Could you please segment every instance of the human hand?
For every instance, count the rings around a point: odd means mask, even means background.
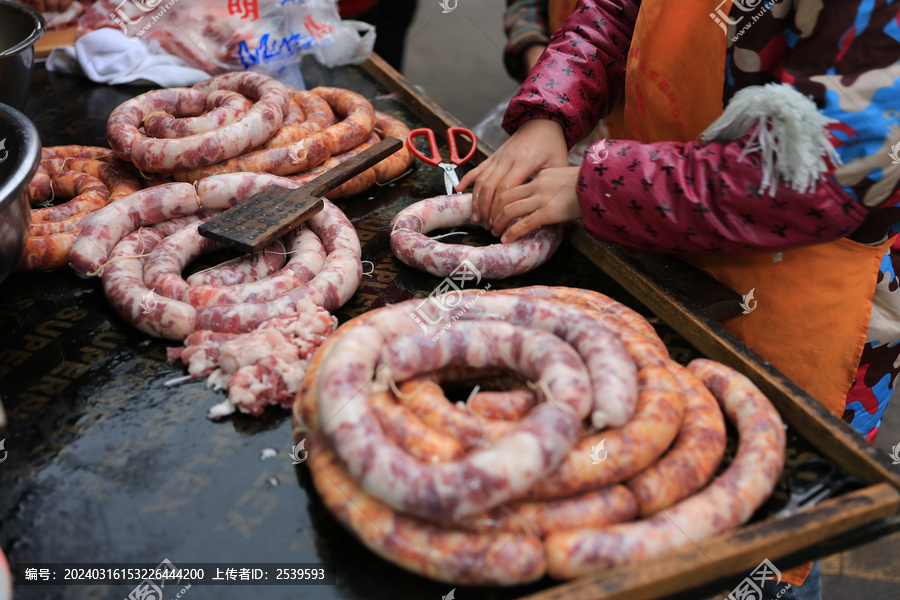
[[[550,167],[563,167],[568,165],[567,148],[565,137],[561,126],[556,122],[545,119],[537,119],[524,123],[492,156],[465,175],[456,187],[456,191],[463,191],[474,183],[473,198],[473,222],[484,222],[491,226],[492,205],[498,193],[503,193],[522,184],[537,171]]]
[[[492,235],[501,236],[501,242],[509,243],[544,225],[569,222],[578,219],[581,215],[576,188],[580,167],[545,168],[530,182],[499,194],[492,206]],[[522,219],[510,226],[510,222],[522,216]]]
[[[39,12],[62,12],[69,8],[73,0],[19,0],[24,4],[30,6]]]

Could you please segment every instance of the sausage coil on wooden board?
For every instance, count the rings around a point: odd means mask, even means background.
[[[564,227],[557,225],[541,227],[512,243],[476,247],[457,244],[445,244],[424,235],[434,230],[472,224],[472,194],[455,194],[447,196],[440,196],[418,202],[402,210],[392,219],[390,227],[390,246],[395,256],[407,265],[437,276],[447,277],[468,260],[486,279],[503,279],[531,271],[543,264],[552,256],[561,243]]]
[[[205,114],[193,115],[179,118],[164,112],[150,113],[144,119],[143,123],[146,134],[154,138],[180,138],[211,131],[233,122],[248,112],[253,106],[252,102],[240,94],[225,90],[218,90],[210,93],[206,99]]]
[[[328,351],[331,359],[321,366],[318,397],[325,424],[322,429],[355,478],[362,480],[367,491],[410,514],[451,517],[481,511],[510,499],[512,490],[520,490],[533,482],[532,472],[545,473],[553,469],[578,437],[580,420],[552,403],[544,402],[535,409],[545,420],[531,417],[498,443],[505,446],[525,437],[530,449],[510,450],[516,465],[488,450],[476,450],[495,459],[482,461],[481,469],[467,469],[465,465],[437,465],[438,470],[446,471],[447,483],[457,477],[481,482],[480,488],[445,486],[440,476],[423,469],[383,437],[367,405],[356,393],[367,388],[377,365],[377,358],[389,338],[420,331],[408,313],[413,303],[401,303],[388,310],[379,310],[366,324],[349,331]],[[584,398],[588,405],[582,416],[590,414],[596,397],[610,407],[621,405],[634,407],[635,369],[623,347],[608,331],[564,304],[524,297],[495,294],[481,297],[452,328],[437,338],[455,342],[460,324],[481,317],[480,313],[510,316],[505,326],[521,329],[533,324],[569,342],[579,355],[585,357],[593,394],[586,392]],[[377,467],[367,472],[365,465],[394,465],[405,484],[392,485],[390,476],[379,479],[375,474]],[[539,439],[522,427],[543,431]],[[485,327],[494,328],[494,321],[483,320]],[[387,367],[392,371],[399,365],[396,359]],[[539,457],[533,453],[540,447]]]
[[[284,246],[279,241],[268,249],[285,267],[260,280],[233,286],[193,286],[180,275],[185,266],[204,252],[215,249],[215,243],[199,235],[198,228],[203,220],[195,217],[198,213],[225,209],[254,195],[269,185],[297,188],[297,183],[268,174],[238,173],[207,178],[196,184],[174,183],[143,190],[106,207],[89,218],[73,250],[70,264],[76,273],[87,275],[101,273],[110,263],[110,251],[121,239],[139,227],[157,227],[170,235],[155,248],[142,269],[145,285],[161,297],[193,304],[199,312],[194,321],[176,328],[188,335],[197,328],[235,333],[252,331],[269,318],[295,314],[299,302],[310,302],[327,310],[336,310],[354,294],[362,279],[361,250],[355,229],[340,209],[327,201],[323,210],[286,239],[294,256],[284,265]],[[159,224],[176,222],[168,228]]]
[[[510,585],[539,579],[543,569],[552,576],[565,579],[666,552],[695,539],[704,539],[745,522],[771,492],[783,466],[785,438],[781,419],[766,398],[741,375],[713,361],[695,360],[688,370],[671,362],[653,330],[635,313],[598,293],[564,288],[536,288],[540,310],[522,290],[484,293],[474,290],[462,292],[466,310],[424,320],[433,326],[423,331],[409,314],[420,302],[410,301],[372,311],[353,319],[336,331],[312,358],[292,409],[296,440],[312,432],[309,465],[321,497],[337,518],[374,552],[411,571],[454,584]],[[503,374],[511,362],[510,345],[522,353],[528,350],[502,329],[521,330],[518,323],[540,323],[543,330],[567,338],[557,318],[573,309],[595,324],[602,322],[617,330],[619,338],[639,364],[638,376],[667,389],[667,380],[678,381],[679,396],[668,402],[687,411],[676,442],[663,458],[624,484],[599,484],[564,498],[535,501],[514,499],[481,512],[438,518],[441,486],[409,477],[408,464],[392,451],[381,455],[359,436],[392,447],[425,470],[470,460],[484,449],[480,445],[460,456],[453,429],[399,408],[423,394],[438,397],[450,407],[437,381],[474,381]],[[393,466],[380,487],[403,489],[415,495],[417,484],[429,491],[433,510],[421,515],[383,500],[370,479],[354,475],[356,458],[366,458],[365,475],[372,475],[379,463]],[[720,461],[724,438],[722,416],[710,402],[714,396],[736,426],[739,436],[738,455],[727,470],[704,489]],[[632,427],[631,444],[652,443],[658,434],[649,428],[640,436],[635,430],[654,399],[645,393],[637,416],[619,430],[608,430],[606,442]],[[515,556],[493,557],[484,553],[502,535],[529,559],[524,565]],[[602,461],[583,468],[600,469],[616,455],[645,451],[608,445]],[[328,421],[346,418],[345,411],[353,413],[349,421],[368,423],[365,434],[345,422],[335,436]],[[502,352],[474,342],[476,326],[501,344]],[[663,512],[644,520],[628,522],[654,503]],[[442,370],[435,367],[447,362],[470,365],[481,371],[459,367]],[[427,543],[415,547],[410,536],[427,532]],[[338,408],[334,392],[355,397]],[[393,393],[383,388],[383,380],[396,381]],[[367,370],[369,375],[356,381],[350,374]],[[488,357],[493,353],[507,355],[495,364]],[[357,457],[342,458],[350,446]],[[451,555],[431,550],[452,547]],[[371,361],[373,354],[381,355],[381,365]],[[533,560],[540,544],[542,561]],[[468,334],[453,331],[472,326]],[[372,408],[375,418],[361,415]],[[548,387],[536,386],[542,397]],[[453,501],[468,493],[461,489]]]
[[[635,522],[579,531],[553,532],[545,541],[550,575],[560,578],[574,578],[588,573],[641,559],[646,559],[686,545],[697,543],[746,522],[772,492],[784,465],[786,437],[780,416],[768,400],[748,379],[726,366],[699,358],[689,365],[689,369],[714,395],[725,413],[738,429],[739,441],[737,455],[726,471],[703,490],[654,516]]]
[[[111,147],[120,158],[131,162],[144,172],[166,173],[218,163],[239,155],[268,141],[280,127],[290,101],[287,88],[279,82],[264,75],[251,72],[240,72],[221,75],[199,83],[191,88],[171,88],[151,91],[128,100],[113,111],[107,123],[107,138]],[[199,114],[204,110],[208,96],[219,89],[238,93],[256,101],[251,109],[231,122],[217,129],[180,138],[160,139],[145,136],[139,130],[147,116],[161,112],[173,115],[186,115]]]
[[[403,147],[368,170],[358,175],[326,194],[326,198],[333,200],[363,192],[376,184],[385,184],[403,175],[411,166],[413,157],[406,144],[406,138],[410,131],[409,127],[398,119],[380,111],[375,111],[375,130],[366,141],[353,149],[330,158],[318,167],[290,178],[302,183],[307,183],[379,141],[388,137],[396,137],[404,143]]]
[[[321,87],[314,89],[311,93],[323,98],[336,114],[343,116],[343,120],[320,129],[315,126],[325,117],[322,110],[306,136],[296,132],[290,133],[275,143],[279,144],[286,138],[297,138],[289,144],[254,151],[213,164],[208,164],[194,169],[177,171],[173,174],[177,180],[191,182],[213,175],[232,172],[265,172],[283,176],[306,171],[323,163],[332,156],[351,150],[364,142],[374,130],[375,116],[371,103],[359,94],[348,90]]]

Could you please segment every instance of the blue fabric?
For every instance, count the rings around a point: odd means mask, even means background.
[[[763,597],[759,600],[821,600],[822,596],[821,591],[821,571],[819,561],[815,561],[811,569],[809,574],[803,584],[799,586],[794,586],[784,583],[777,583],[771,580],[767,581],[763,587]]]

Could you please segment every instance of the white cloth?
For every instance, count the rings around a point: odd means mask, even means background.
[[[47,70],[71,74],[82,74],[96,82],[114,85],[130,83],[153,83],[163,87],[186,87],[209,78],[209,74],[189,66],[181,59],[166,52],[155,42],[148,43],[130,38],[117,29],[103,28],[88,33],[77,40],[74,45],[54,49],[47,61]]]

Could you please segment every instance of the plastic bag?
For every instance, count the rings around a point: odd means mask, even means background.
[[[374,27],[364,23],[340,20],[336,0],[100,0],[93,16],[84,18],[79,22],[82,32],[100,27],[118,27],[129,37],[146,41],[155,40],[167,51],[186,60],[190,65],[212,74],[250,69],[270,75],[297,87],[303,88],[298,66],[301,55],[312,54],[327,67],[361,63],[371,54],[375,39]]]
[[[499,103],[486,114],[472,129],[472,130],[480,139],[489,144],[496,150],[507,140],[509,139],[509,135],[502,129],[501,124],[508,105],[513,96]]]

